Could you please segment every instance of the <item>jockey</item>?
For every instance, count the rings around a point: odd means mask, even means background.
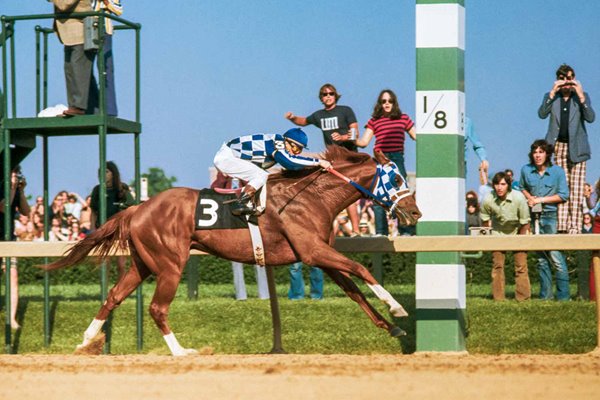
[[[260,194],[260,207],[256,207],[252,200],[256,192],[265,185],[268,175],[267,169],[278,163],[285,169],[298,170],[306,167],[319,166],[327,170],[332,164],[327,160],[303,156],[299,155],[307,145],[308,141],[306,134],[299,128],[293,128],[282,134],[257,134],[241,136],[223,144],[215,156],[214,161],[215,167],[225,175],[248,182],[242,191],[242,195],[232,209],[233,215],[249,215],[262,213],[266,204],[266,187]]]

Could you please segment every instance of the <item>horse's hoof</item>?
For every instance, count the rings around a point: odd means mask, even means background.
[[[404,308],[400,305],[397,305],[399,306],[390,309],[390,313],[395,317],[399,317],[397,318],[403,317],[407,317],[408,315],[408,314]]]
[[[194,349],[190,349],[182,348],[175,353],[173,353],[173,356],[179,357],[198,354],[198,351]]]
[[[394,326],[389,332],[390,336],[393,337],[397,337],[406,336],[407,334],[407,332],[396,326]]]
[[[105,333],[100,333],[86,343],[81,344],[76,347],[74,354],[77,355],[98,355],[102,354],[103,349],[105,342]]]

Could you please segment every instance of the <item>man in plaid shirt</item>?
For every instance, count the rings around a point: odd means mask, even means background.
[[[278,163],[285,169],[296,170],[308,167],[319,166],[327,170],[332,164],[327,160],[309,157],[299,156],[308,143],[307,135],[300,128],[293,128],[282,134],[261,134],[245,135],[231,140],[223,144],[215,156],[214,161],[215,167],[225,175],[248,182],[242,191],[242,195],[233,208],[234,215],[246,215],[259,214],[263,212],[266,204],[266,188],[260,193],[260,206],[256,207],[253,201],[253,197],[258,190],[265,185],[268,175],[267,169]]]

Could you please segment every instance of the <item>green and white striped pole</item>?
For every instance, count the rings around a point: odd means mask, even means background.
[[[416,91],[417,169],[417,201],[423,215],[417,226],[417,235],[464,235],[465,214],[464,197],[465,188],[464,169],[464,128],[465,106],[464,83],[465,13],[464,0],[416,0],[416,56],[417,78]],[[465,269],[459,254],[455,252],[433,253],[417,253],[416,278],[416,351],[465,351],[465,315],[466,307],[465,284]]]

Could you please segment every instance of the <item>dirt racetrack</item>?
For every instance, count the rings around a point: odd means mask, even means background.
[[[179,358],[151,355],[119,356],[25,355],[0,355],[0,399],[42,399],[46,400],[85,399],[119,400],[124,399],[258,399],[262,400],[279,399],[442,399],[589,399],[598,398],[600,391],[600,355],[503,355],[497,356],[471,355],[418,354],[414,355],[376,355],[364,356],[342,355],[208,355]]]

